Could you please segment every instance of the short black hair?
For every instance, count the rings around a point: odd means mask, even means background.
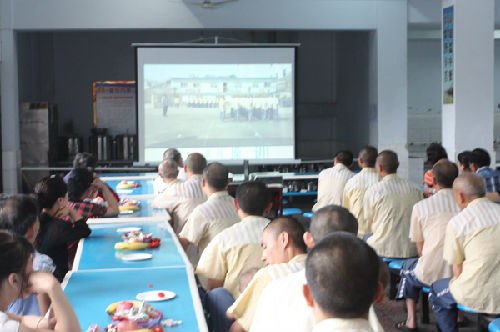
[[[466,170],[470,171],[470,164],[472,160],[472,151],[467,150],[458,154],[457,158],[460,163],[464,168]]]
[[[426,150],[427,158],[427,162],[428,162],[433,165],[442,159],[447,159],[448,155],[446,151],[442,145],[434,142],[429,145]]]
[[[58,198],[64,198],[68,190],[68,186],[61,177],[55,175],[46,177],[41,180],[36,184],[35,183],[34,192],[37,198],[38,204],[41,208],[52,208],[56,202]],[[83,172],[93,173],[85,169],[75,169],[72,174]]]
[[[204,168],[203,172],[203,176],[207,183],[209,187],[213,188],[213,189],[221,191],[225,189],[228,184],[228,169],[223,164],[219,163],[211,163],[206,167]]]
[[[344,164],[344,165],[349,167],[350,166],[353,164],[353,153],[349,151],[345,150],[341,151],[339,151],[335,156],[336,159],[337,157],[337,162]]]
[[[236,197],[238,204],[239,208],[246,214],[258,216],[262,216],[268,205],[270,200],[270,191],[264,183],[260,181],[248,181],[250,182],[245,182],[239,185],[236,191]]]
[[[93,172],[97,165],[97,160],[94,156],[93,154],[87,152],[83,152],[81,153],[77,153],[74,158],[73,163],[73,168],[88,168]]]
[[[90,186],[93,181],[93,173],[86,169],[74,169],[68,181],[68,196],[70,201],[75,202],[80,201],[80,198]]]
[[[344,232],[337,232],[328,235],[318,243],[314,247],[309,253],[306,260],[306,279],[313,298],[322,311],[330,317],[345,318],[358,318],[367,314],[377,292],[379,275],[379,258],[372,248],[354,235]]]
[[[365,146],[360,150],[359,155],[359,156],[367,166],[373,168],[375,165],[378,152],[376,148],[372,146]]]
[[[175,160],[166,158],[168,159],[165,159],[159,164],[158,169],[159,173],[161,173],[162,177],[168,179],[177,178],[179,172],[178,168],[178,164]]]
[[[27,282],[26,268],[29,261],[29,257],[33,252],[33,247],[24,237],[19,235],[1,231],[0,234],[0,283],[12,273],[18,274],[22,276],[22,283],[21,292],[28,285]]]
[[[177,149],[173,148],[169,148],[163,152],[163,160],[168,159],[172,159],[176,162],[179,163],[179,162],[181,158],[182,157],[180,152]]]
[[[293,243],[293,246],[298,249],[303,253],[307,252],[307,247],[303,239],[303,235],[305,231],[304,227],[299,221],[292,217],[279,217],[270,222],[263,230],[272,232],[275,236],[276,239],[280,233],[286,232]]]
[[[389,174],[391,174],[396,173],[399,166],[398,156],[397,155],[394,151],[389,150],[385,150],[380,153],[379,154],[377,158],[377,162],[381,165],[383,170]]]
[[[207,166],[207,162],[205,158],[202,154],[198,153],[191,153],[192,154],[189,154],[187,160],[186,158],[185,164],[188,170],[195,174],[201,174],[203,173],[203,169]]]
[[[0,229],[11,232],[24,237],[28,231],[35,223],[39,214],[39,208],[36,199],[26,194],[15,194],[2,200],[0,208]]]
[[[328,234],[334,232],[342,231],[354,234],[355,236],[358,232],[358,221],[346,208],[336,205],[328,205],[316,211],[313,215],[311,222],[310,228],[309,230],[315,243],[321,240]]]
[[[472,152],[471,159],[471,163],[472,163],[476,164],[478,168],[484,167],[488,167],[491,163],[491,159],[489,154],[485,149],[479,148],[475,148]]]
[[[446,188],[452,188],[454,180],[458,177],[458,168],[456,164],[448,161],[440,161],[434,165],[433,170],[433,176],[436,180],[439,186]]]

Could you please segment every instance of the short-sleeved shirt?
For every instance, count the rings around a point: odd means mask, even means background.
[[[452,189],[441,189],[436,194],[429,198],[421,201],[414,205],[411,219],[411,223],[409,237],[415,243],[423,241],[422,255],[419,259],[414,271],[419,281],[430,286],[435,281],[444,278],[448,278],[452,276],[452,266],[443,260],[443,248],[447,225],[450,220],[460,212],[460,208],[453,198],[453,193]]]
[[[488,313],[500,313],[500,206],[483,197],[474,200],[461,212],[449,221],[446,232],[444,248],[444,259],[450,264],[456,265],[462,264],[462,273],[456,278],[452,278],[449,285],[450,292],[457,302],[479,312]]]
[[[154,200],[154,202],[158,208],[165,208],[172,218],[173,228],[176,234],[180,233],[184,225],[187,221],[190,215],[197,206],[205,202],[207,198],[203,192],[201,182],[203,178],[199,175],[195,175],[186,181],[176,180],[168,184],[168,187],[159,195]]]
[[[318,202],[313,207],[313,212],[325,206],[333,204],[338,205],[342,205],[343,193],[346,182],[355,175],[346,166],[341,163],[339,163],[331,168],[326,169],[320,172],[318,176]]]
[[[200,255],[211,240],[219,233],[223,230],[239,222],[238,214],[234,206],[233,199],[225,190],[211,194],[207,201],[197,206],[190,215],[179,236],[185,238],[191,243],[198,246],[198,251]]]
[[[353,318],[349,319],[337,318],[330,318],[322,321],[315,325],[312,331],[315,332],[333,332],[331,331],[340,332],[369,332],[373,331],[369,323],[369,321],[363,318]]]
[[[168,186],[168,184],[164,183],[163,179],[159,176],[157,176],[153,181],[153,185],[154,195],[156,196],[162,193]],[[177,179],[181,181],[186,181],[187,179],[186,174],[183,167],[178,167],[178,174]]]
[[[17,321],[10,319],[7,314],[1,311],[0,312],[0,331],[5,332],[17,332],[19,328],[20,323]]]
[[[279,279],[303,269],[305,266],[306,254],[300,254],[291,259],[288,263],[275,264],[269,265],[257,272],[245,290],[240,295],[228,310],[245,330],[249,330],[253,320],[261,294],[266,286],[273,281]]]
[[[479,175],[484,179],[486,187],[487,192],[500,192],[500,174],[498,171],[488,167],[481,167],[475,172]]]
[[[417,185],[407,180],[399,178],[396,174],[391,174],[385,176],[380,182],[372,186],[366,191],[364,199],[364,217],[368,220],[372,219],[372,227],[373,235],[366,242],[376,251],[378,255],[383,257],[406,258],[417,256],[417,249],[415,244],[411,242],[408,236],[410,228],[410,220],[413,206],[423,198],[422,192]]]
[[[249,332],[256,332],[278,331],[287,332],[297,332],[312,331],[314,324],[314,316],[312,308],[309,307],[303,295],[303,285],[307,283],[305,275],[305,268],[297,272],[276,280],[272,282],[265,288],[260,297],[254,317]],[[373,331],[382,332],[383,328],[380,324],[377,315],[371,305],[368,315],[369,322]]]
[[[374,168],[363,168],[360,172],[347,181],[343,194],[343,201],[342,205],[351,212],[358,221],[358,235],[361,239],[367,234],[371,233],[371,231],[368,222],[364,217],[363,210],[363,201],[366,190],[374,184],[380,181],[380,178],[377,172]]]
[[[208,245],[203,252],[197,266],[196,272],[203,277],[223,281],[223,287],[229,291],[233,296],[233,298],[237,298],[239,294],[238,284],[239,276],[242,272],[252,268],[263,268],[261,240],[262,242],[262,232],[269,222],[266,218],[255,216],[249,216],[218,234],[214,238]]]

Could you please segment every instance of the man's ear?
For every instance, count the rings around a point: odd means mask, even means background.
[[[304,299],[305,297],[306,302],[309,307],[313,307],[313,305],[314,301],[310,290],[307,284],[303,284],[303,288],[302,288]]]
[[[273,206],[273,202],[271,201],[270,201],[267,206],[265,210],[264,211],[263,216],[267,216],[271,210],[272,206]]]
[[[377,291],[374,298],[373,303],[376,304],[380,303],[384,300],[385,296],[382,283],[378,282],[377,289]]]
[[[437,179],[433,176],[432,180],[433,186],[434,187],[436,187],[438,184]]]
[[[207,184],[206,179],[204,178],[202,178],[202,185],[204,188]]]
[[[282,232],[279,234],[279,238],[280,242],[281,243],[283,248],[286,248],[290,246],[290,241],[289,234],[286,232]]]
[[[236,198],[233,198],[233,204],[237,212],[239,210],[239,206]]]
[[[357,160],[358,162],[358,166],[361,168],[363,166],[364,162],[362,158],[360,157],[359,156]]]
[[[188,172],[188,169],[186,165],[184,165],[183,168],[186,173]]]
[[[312,248],[314,247],[314,241],[311,233],[310,232],[306,232],[303,234],[303,238],[305,245],[306,243],[307,248],[311,249]]]

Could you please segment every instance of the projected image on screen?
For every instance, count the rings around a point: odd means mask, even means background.
[[[291,156],[282,154],[290,151],[278,151],[282,148],[287,149],[293,146],[293,80],[291,64],[212,64],[206,65],[174,64],[145,64],[144,72],[145,150],[162,154],[166,146],[174,146],[183,150],[200,150],[213,159],[235,159],[286,158]]]

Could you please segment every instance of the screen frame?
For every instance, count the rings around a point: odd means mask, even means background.
[[[299,43],[216,43],[212,44],[204,43],[133,43],[130,45],[134,48],[135,62],[135,80],[137,85],[136,90],[136,120],[137,130],[138,152],[138,161],[134,162],[134,166],[141,166],[158,165],[159,162],[148,163],[144,162],[145,154],[144,148],[141,149],[141,142],[143,138],[138,134],[145,130],[140,128],[139,119],[139,82],[138,59],[138,51],[142,48],[292,48],[294,51],[294,60],[292,66],[294,75],[293,80],[293,106],[294,104],[293,121],[294,142],[293,149],[293,158],[289,159],[247,159],[251,164],[292,164],[302,162],[297,157],[297,100],[296,96],[297,76],[296,64],[297,60]],[[243,163],[245,159],[233,159],[229,160],[207,160],[211,162],[219,161],[228,165],[239,165]]]

